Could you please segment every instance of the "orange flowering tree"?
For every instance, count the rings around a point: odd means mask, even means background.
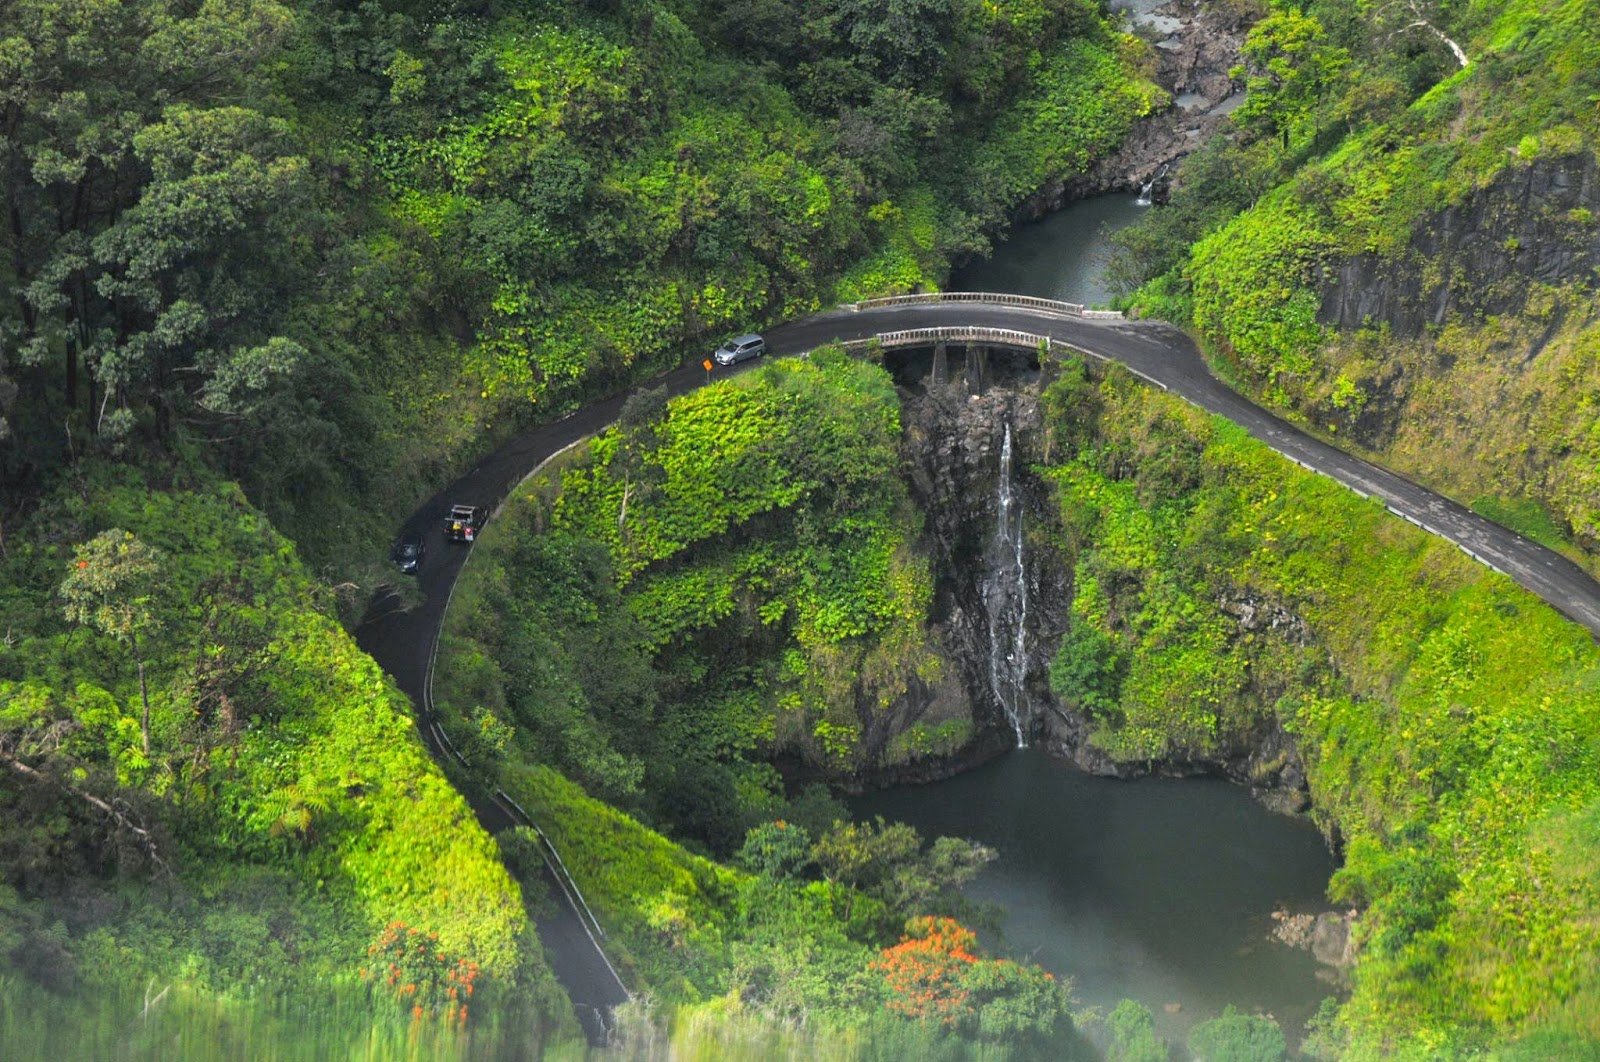
[[[1069,988],[1040,967],[981,957],[974,933],[952,918],[920,917],[908,920],[902,941],[883,951],[873,965],[882,976],[888,991],[887,1008],[909,1019],[936,1023],[963,1036],[998,1043],[1059,1043],[1071,1032]]]
[[[951,1029],[970,1023],[972,1016],[969,993],[960,983],[967,968],[978,961],[972,950],[976,945],[976,935],[951,918],[919,917],[907,921],[906,933],[901,942],[885,950],[874,965],[882,974],[890,990],[889,1009],[916,1020],[935,1020]]]
[[[368,948],[369,962],[361,976],[377,988],[388,993],[418,1021],[435,1016],[448,1023],[466,1025],[469,1004],[480,970],[476,962],[446,953],[439,945],[437,934],[416,929],[397,921],[389,924],[379,938]]]

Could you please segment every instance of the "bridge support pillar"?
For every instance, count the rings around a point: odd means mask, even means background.
[[[945,383],[949,377],[947,346],[943,341],[935,344],[932,361],[931,378],[932,384],[937,385]]]
[[[985,348],[975,343],[968,343],[965,349],[965,375],[969,393],[975,395],[982,394],[986,384],[986,370],[987,360]]]

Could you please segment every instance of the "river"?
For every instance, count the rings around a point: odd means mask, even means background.
[[[1007,292],[1092,305],[1109,302],[1113,295],[1101,276],[1109,249],[1108,234],[1133,222],[1148,208],[1137,205],[1133,195],[1106,195],[1078,202],[1040,221],[1016,228],[991,257],[968,264],[956,273],[949,286],[951,290]]]
[[[1227,1004],[1277,1017],[1292,1045],[1323,997],[1334,993],[1309,953],[1288,948],[1271,938],[1273,909],[1325,910],[1324,890],[1336,863],[1311,824],[1269,812],[1253,802],[1244,790],[1221,781],[1154,779],[1126,782],[1088,776],[1026,748],[941,783],[876,792],[852,801],[854,814],[909,822],[929,837],[955,834],[996,848],[1001,856],[966,889],[969,898],[1000,908],[1000,930],[987,943],[1072,979],[1077,1000],[1108,1009],[1125,997],[1147,1004],[1162,1035],[1180,1045],[1194,1023],[1216,1016]],[[1111,298],[1100,277],[1109,231],[1132,222],[1142,210],[1131,196],[1108,196],[1079,203],[1039,223],[1021,228],[989,258],[961,270],[951,288],[1024,293],[1091,304]]]

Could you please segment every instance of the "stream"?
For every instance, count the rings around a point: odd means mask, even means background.
[[[1320,910],[1335,861],[1310,823],[1268,812],[1235,785],[1211,779],[1117,781],[1084,774],[1036,749],[1021,748],[981,767],[932,785],[889,788],[851,801],[858,819],[876,815],[913,824],[927,837],[954,834],[997,848],[1001,857],[964,890],[970,899],[999,909],[999,927],[984,934],[987,945],[1071,979],[1076,1000],[1108,1010],[1123,998],[1134,998],[1151,1008],[1159,1035],[1180,1046],[1192,1025],[1216,1016],[1230,1003],[1246,1013],[1271,1013],[1294,1045],[1323,997],[1336,993],[1310,954],[1272,940],[1273,909]],[[987,260],[971,264],[955,275],[952,289],[1006,291],[1095,305],[1112,297],[1101,278],[1109,230],[1131,223],[1144,210],[1130,194],[1089,199],[1015,233]]]

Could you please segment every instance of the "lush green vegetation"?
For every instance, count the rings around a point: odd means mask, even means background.
[[[631,402],[616,427],[528,482],[479,545],[460,589],[440,667],[439,706],[476,772],[495,778],[544,826],[611,935],[613,956],[657,1003],[657,1011],[633,1018],[627,1037],[698,1037],[715,1027],[752,1050],[828,1050],[872,1057],[943,1038],[939,1052],[1058,1053],[1074,1044],[1065,988],[1035,967],[980,955],[953,890],[994,857],[992,851],[948,837],[926,845],[910,826],[842,821],[844,810],[817,786],[790,797],[770,761],[779,754],[801,755],[827,771],[868,765],[909,748],[888,739],[910,721],[905,692],[943,664],[925,643],[931,574],[911,550],[919,523],[899,474],[899,401],[883,369],[826,349],[666,401],[648,392]],[[604,804],[553,768],[583,780]]]
[[[624,0],[586,4],[300,0],[16,0],[0,9],[0,528],[0,961],[0,1037],[20,1054],[512,1055],[577,1036],[528,923],[529,839],[486,837],[415,738],[406,705],[343,631],[400,513],[503,433],[677,360],[686,340],[864,295],[938,284],[953,257],[983,248],[1019,197],[1083,167],[1161,100],[1142,75],[1149,57],[1085,0]],[[520,500],[476,559],[448,645],[445,720],[480,774],[518,796],[559,841],[658,1009],[624,1022],[631,1044],[848,1056],[1058,1054],[1073,1037],[1065,985],[975,949],[953,892],[990,854],[881,823],[844,827],[825,791],[786,789],[774,760],[836,774],[955,751],[972,735],[966,719],[915,716],[946,665],[926,642],[931,583],[899,465],[897,400],[882,371],[829,352],[682,399],[634,403],[621,425]],[[1163,396],[1068,365],[1048,398],[1064,456],[1049,468],[1074,577],[1073,619],[1051,682],[1115,759],[1208,758],[1277,725],[1300,741],[1323,824],[1347,845],[1334,895],[1363,909],[1356,990],[1314,1044],[1333,1053],[1570,1055],[1600,1037],[1596,652],[1591,641],[1497,577]],[[1247,42],[1236,131],[1190,159],[1172,207],[1130,236],[1119,270],[1143,307],[1192,322],[1240,384],[1329,431],[1363,440],[1540,538],[1600,542],[1592,305],[1581,282],[1544,287],[1510,272],[1473,296],[1514,310],[1438,321],[1414,344],[1372,325],[1340,336],[1318,317],[1327,270],[1359,257],[1421,269],[1409,241],[1445,208],[1471,206],[1594,145],[1597,43],[1585,4],[1270,2]],[[1282,1052],[1274,1027],[1231,1013],[1198,1028],[1189,1048],[1203,1056]],[[1117,1008],[1106,1028],[1119,1058],[1163,1051],[1138,1008]],[[1581,244],[1595,218],[1576,209],[1556,220]],[[1473,62],[1460,70],[1439,34],[1459,40]]]
[[[738,847],[747,828],[783,810],[782,785],[770,762],[777,755],[797,755],[826,770],[850,770],[915,755],[914,742],[891,740],[919,721],[928,746],[940,735],[959,744],[967,731],[916,717],[915,698],[945,667],[924,630],[933,588],[926,561],[913,550],[920,522],[899,474],[899,406],[887,373],[873,365],[821,350],[662,404],[647,394],[580,458],[526,488],[480,547],[452,610],[439,696],[475,761],[530,758],[556,766],[598,794],[724,856]]]
[[[1446,1054],[1489,1042],[1527,1058],[1589,1054],[1600,1033],[1593,976],[1595,654],[1591,640],[1494,578],[1315,481],[1279,467],[1229,431],[1114,383],[1061,396],[1077,409],[1101,401],[1101,435],[1056,471],[1078,571],[1074,629],[1054,670],[1057,692],[1099,720],[1096,740],[1116,754],[1217,749],[1258,727],[1281,724],[1300,737],[1321,817],[1346,840],[1347,865],[1333,884],[1337,898],[1368,904],[1355,996],[1320,1041],[1326,1050]],[[1141,309],[1192,324],[1230,380],[1319,430],[1470,502],[1476,510],[1595,566],[1595,333],[1588,251],[1593,211],[1554,200],[1549,183],[1593,165],[1599,47],[1586,6],[1575,3],[1342,4],[1270,2],[1251,31],[1241,72],[1252,90],[1231,131],[1183,165],[1171,206],[1128,235],[1116,269]],[[1327,311],[1343,270],[1373,288],[1391,280],[1369,319],[1338,332]],[[1213,604],[1284,607],[1292,618],[1287,641],[1220,622]],[[1478,231],[1482,256],[1447,260],[1438,249],[1449,229]],[[1576,264],[1535,269],[1528,233]],[[1118,455],[1163,453],[1128,475]]]
[[[650,991],[657,1011],[624,1015],[623,1039],[668,1036],[691,1044],[707,1038],[740,1052],[842,1052],[843,1057],[895,1057],[910,1044],[946,1057],[1059,1057],[1074,1050],[1067,988],[1036,967],[981,955],[970,932],[946,914],[964,907],[952,891],[993,856],[993,852],[944,837],[929,846],[907,825],[832,823],[813,831],[793,820],[773,820],[751,829],[731,868],[700,857],[591,797],[547,767],[510,767],[502,775],[509,789],[545,827],[608,929],[613,952]]]
[[[7,355],[0,404],[12,442],[4,455],[6,478],[34,491],[52,470],[86,452],[138,456],[197,444],[316,562],[349,577],[426,487],[507,428],[679,359],[684,339],[807,311],[836,296],[937,284],[953,255],[980,248],[1018,198],[1108,149],[1160,96],[1139,74],[1140,44],[1109,29],[1089,0],[833,0],[820,6],[783,0],[635,1],[597,4],[250,2],[20,0],[0,19],[0,175],[10,213],[0,232]]]
[[[1344,843],[1345,863],[1330,886],[1334,899],[1362,907],[1354,993],[1321,1043],[1356,1056],[1454,1054],[1536,1033],[1563,1055],[1595,1041],[1600,947],[1592,916],[1600,897],[1596,868],[1600,749],[1600,652],[1588,634],[1500,576],[1326,479],[1297,470],[1230,424],[1212,419],[1115,371],[1102,377],[1068,362],[1046,399],[1067,457],[1040,471],[1055,485],[1061,506],[1060,545],[1075,568],[1072,623],[1051,676],[1059,698],[1095,721],[1091,740],[1117,759],[1213,759],[1271,725],[1293,733],[1306,762],[1318,820]]]
[[[1160,95],[1141,77],[1142,45],[1113,31],[1087,0],[829,0],[648,0],[587,4],[298,0],[17,0],[0,11],[0,641],[0,935],[8,1045],[35,1043],[59,1022],[82,1027],[81,1054],[151,1051],[182,1027],[186,1051],[231,1054],[242,1036],[291,1054],[494,1051],[574,1036],[500,852],[422,752],[400,699],[343,632],[377,579],[392,527],[427,491],[508,432],[680,358],[684,340],[807,310],[845,294],[937,284],[953,256],[981,246],[1017,198],[1110,147]],[[909,516],[892,483],[894,409],[864,377],[853,420],[825,431],[816,404],[839,397],[801,372],[773,395],[810,410],[752,471],[746,509],[706,515],[718,535],[749,520],[808,520],[726,571],[674,572],[674,550],[699,543],[693,456],[735,411],[710,401],[676,419],[691,435],[599,457],[588,510],[564,509],[560,539],[527,545],[545,612],[512,632],[563,665],[510,682],[524,716],[483,700],[469,743],[475,752],[538,743],[542,758],[666,825],[723,802],[698,835],[719,852],[737,849],[747,825],[787,807],[759,750],[774,749],[773,705],[784,697],[792,744],[840,766],[864,757],[845,669],[877,668],[861,695],[891,698],[933,663],[911,637],[928,578],[904,545]],[[682,613],[645,625],[644,595],[681,610],[763,583],[767,638],[722,670],[710,626]],[[616,470],[640,506],[619,539],[597,533]],[[817,484],[838,473],[862,480],[840,495],[865,507],[858,524],[836,527]],[[930,725],[913,744],[924,753],[962,742],[960,728]],[[819,454],[793,481],[775,457],[779,443]],[[469,1031],[449,1017],[465,979],[478,982]],[[141,1032],[124,1029],[147,987],[163,1000]],[[669,720],[662,698],[697,707]]]
[[[6,982],[14,1000],[28,999],[34,985],[104,999],[103,1019],[119,1030],[134,1020],[124,1006],[136,992],[170,990],[171,1005],[221,1030],[227,1011],[261,1002],[261,1034],[275,1037],[271,1006],[320,1008],[297,999],[340,992],[328,1013],[349,1015],[356,999],[372,1014],[417,1007],[371,979],[369,953],[392,923],[432,935],[433,950],[483,973],[482,1008],[512,993],[534,1000],[521,1034],[540,1038],[572,1030],[563,1000],[531,938],[519,892],[496,848],[417,742],[406,703],[329,614],[329,599],[235,486],[202,477],[170,482],[158,493],[122,469],[101,465],[45,499],[8,545],[0,606],[10,636],[0,651],[0,796],[6,809],[3,951],[25,979]],[[444,1020],[443,1000],[428,1000],[423,1018]],[[56,1003],[45,1014],[73,1014],[76,1004]],[[359,1025],[338,1034],[360,1039]]]
[[[366,988],[306,987],[281,996],[257,995],[247,999],[223,997],[185,984],[158,981],[137,985],[102,985],[95,996],[58,994],[21,978],[9,978],[0,988],[0,1030],[8,1058],[41,1062],[64,1057],[162,1060],[176,1058],[221,1062],[242,1057],[314,1061],[330,1058],[415,1060],[484,1058],[525,1059],[530,1050],[579,1056],[582,1044],[568,1036],[552,1041],[538,1014],[504,1001],[480,1008],[466,1029],[455,1023],[417,1022],[403,1007],[375,1007]]]
[[[1126,237],[1117,272],[1142,309],[1190,323],[1209,345],[1220,368],[1246,390],[1297,415],[1309,426],[1376,455],[1467,502],[1536,517],[1529,530],[1567,546],[1592,566],[1598,544],[1593,396],[1597,387],[1590,267],[1584,263],[1594,234],[1592,209],[1555,201],[1539,183],[1564,166],[1575,173],[1593,163],[1600,50],[1586,5],[1471,2],[1363,4],[1269,0],[1249,34],[1240,71],[1251,93],[1235,115],[1233,131],[1183,164],[1171,207]],[[1342,333],[1330,326],[1326,306],[1352,264],[1356,286],[1390,286],[1369,316]],[[1442,257],[1440,234],[1476,230],[1483,252]],[[1558,246],[1577,255],[1565,268],[1535,261]],[[1464,69],[1443,38],[1455,41],[1470,62]]]

